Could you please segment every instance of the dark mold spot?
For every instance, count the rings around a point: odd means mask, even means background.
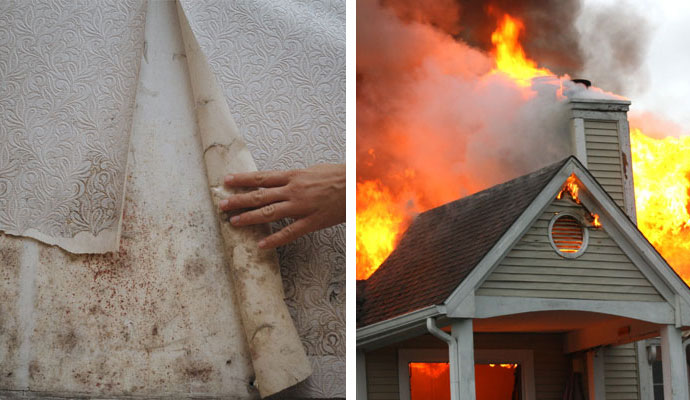
[[[19,271],[20,267],[20,253],[18,249],[14,246],[2,246],[0,249],[0,271],[3,271],[6,279],[8,279],[12,276],[18,276]]]
[[[158,329],[157,325],[154,325],[152,329],[152,334],[153,336],[157,336],[158,334]]]
[[[197,279],[204,274],[208,267],[207,261],[201,258],[197,257],[192,257],[185,260],[184,269],[185,276],[190,279]]]
[[[30,362],[29,367],[29,377],[31,380],[35,380],[41,378],[42,378],[40,366],[36,360]]]
[[[232,361],[232,360],[229,359],[226,361],[226,365],[231,365]]]
[[[77,337],[74,331],[70,330],[67,334],[58,334],[58,344],[65,352],[70,353],[73,351],[77,344]]]
[[[210,380],[210,376],[214,369],[209,365],[203,365],[199,364],[201,365],[187,367],[185,370],[185,374],[192,379],[200,381],[205,383]]]

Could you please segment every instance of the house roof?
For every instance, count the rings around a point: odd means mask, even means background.
[[[433,305],[442,304],[458,286],[568,160],[570,157],[539,170],[469,196],[427,211],[418,215],[401,239],[397,247],[373,274],[363,283],[357,282],[357,327],[369,325]]]

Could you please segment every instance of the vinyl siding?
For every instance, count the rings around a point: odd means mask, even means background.
[[[585,137],[588,169],[597,180],[620,207],[624,208],[624,192],[621,162],[621,155],[618,134],[617,121],[606,121],[584,120]]]
[[[550,244],[547,231],[549,222],[556,212],[570,211],[576,214],[585,212],[583,207],[565,199],[554,201],[539,218],[476,291],[478,295],[573,299],[651,301],[664,301],[659,293],[603,229],[590,229],[588,248],[580,257],[573,259],[564,258],[557,254]]]
[[[376,350],[365,354],[365,359],[367,382],[367,395],[369,400],[399,400],[398,363],[397,352],[397,348],[393,347],[387,347],[382,349]]]
[[[605,378],[605,386],[606,398],[610,400],[639,400],[639,373],[637,369],[637,355],[634,343],[624,345],[605,348],[604,352]]]

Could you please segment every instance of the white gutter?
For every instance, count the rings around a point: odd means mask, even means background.
[[[386,320],[362,327],[356,330],[356,343],[358,348],[371,348],[379,347],[386,344],[398,341],[404,334],[415,330],[424,331],[424,322],[427,317],[436,317],[445,314],[445,308],[442,306],[432,306],[434,305]]]
[[[437,327],[435,317],[428,317],[426,320],[426,325],[429,332],[434,336],[447,343],[449,347],[450,381],[450,388],[451,400],[458,400],[459,388],[459,375],[457,371],[458,365],[457,339]]]

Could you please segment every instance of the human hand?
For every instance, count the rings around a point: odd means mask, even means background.
[[[344,164],[319,164],[305,169],[285,171],[263,171],[233,174],[225,176],[225,186],[232,187],[257,188],[251,192],[234,195],[220,202],[220,210],[227,211],[249,208],[254,209],[231,217],[230,222],[236,226],[242,226],[272,222],[285,218],[295,218],[293,222],[277,232],[259,241],[259,248],[273,248],[284,245],[308,233],[344,222],[345,218],[345,186],[346,176]]]

